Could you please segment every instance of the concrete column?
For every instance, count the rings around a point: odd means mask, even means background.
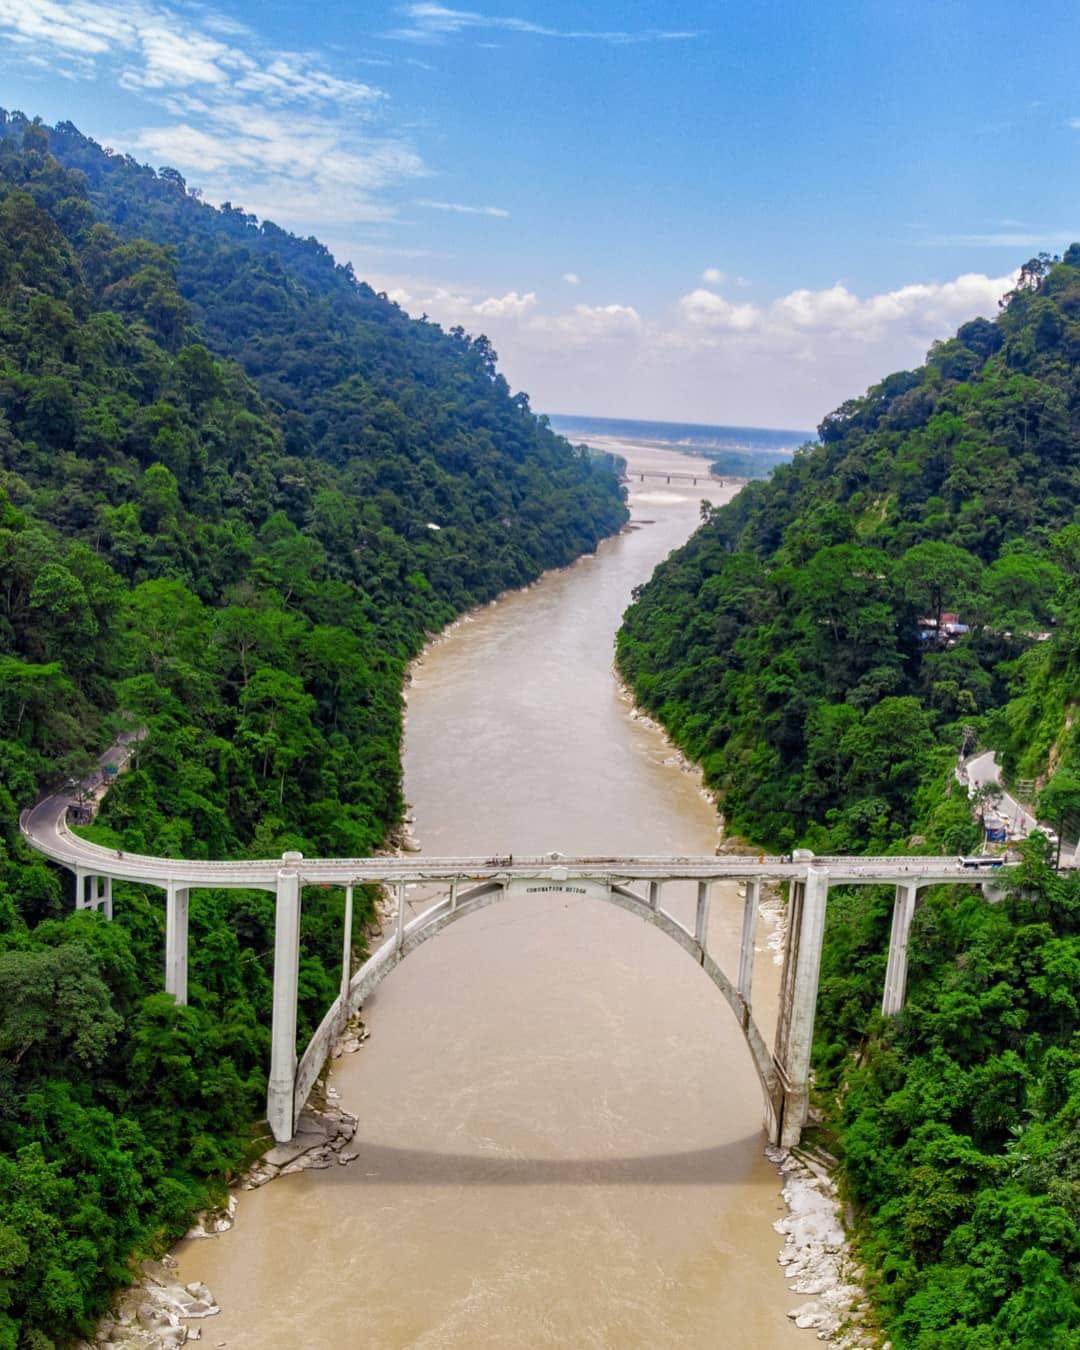
[[[102,888],[102,879],[94,874],[85,874],[85,885],[84,892],[77,904],[77,908],[85,908],[97,912],[101,905],[104,895]]]
[[[77,911],[87,907],[87,898],[88,882],[92,880],[85,872],[77,868],[75,872],[75,907]]]
[[[299,876],[296,867],[302,856],[297,853],[286,853],[277,878],[276,897],[271,1061],[268,1087],[267,1116],[275,1141],[284,1142],[292,1138],[294,1131],[294,1103],[298,985],[300,908]]]
[[[397,917],[395,939],[395,947],[399,952],[403,946],[407,907],[406,890],[406,883],[400,882],[396,886],[397,898]]]
[[[178,1004],[186,1005],[188,1000],[188,971],[189,889],[170,881],[166,888],[166,930],[165,985],[166,992],[171,993]]]
[[[345,902],[343,932],[342,967],[341,975],[340,996],[343,1007],[347,1004],[351,971],[353,914],[353,885],[348,885],[345,889]]]
[[[753,880],[746,882],[737,989],[747,1005],[751,1002],[752,983],[754,962],[754,950],[760,894],[760,881]]]
[[[704,951],[707,945],[708,935],[708,925],[711,889],[711,883],[707,881],[699,881],[697,888],[697,899],[694,936],[697,943]]]
[[[881,1009],[883,1016],[895,1015],[901,1011],[905,1003],[908,966],[908,951],[910,931],[916,905],[918,888],[915,883],[899,883],[896,888],[886,974]]]
[[[102,907],[104,911],[106,919],[111,921],[113,917],[112,876],[104,878],[104,887]]]
[[[782,1147],[793,1147],[798,1143],[808,1110],[810,1062],[829,881],[828,870],[809,866],[803,892],[798,937],[798,948],[791,987],[791,998],[785,1058],[781,1062],[786,1087],[780,1141]]]
[[[648,901],[650,909],[655,912],[659,910],[662,887],[662,882],[655,880],[651,880],[648,884]]]
[[[450,911],[455,912],[458,906],[458,897],[460,882],[457,877],[451,882],[449,895],[450,901]]]
[[[787,934],[779,997],[779,1004],[773,1056],[779,1065],[784,1066],[787,1062],[795,973],[797,966],[805,885],[800,879],[790,883],[787,910]]]

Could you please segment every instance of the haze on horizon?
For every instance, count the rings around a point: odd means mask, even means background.
[[[186,0],[0,0],[1,103],[50,122],[70,120],[95,139],[158,166],[173,165],[212,202],[230,201],[303,235],[313,234],[409,311],[490,336],[508,379],[544,411],[685,422],[805,428],[891,370],[920,363],[930,343],[977,314],[992,315],[1022,261],[1039,251],[1060,252],[1080,231],[1076,185],[1080,108],[1069,64],[1080,33],[1077,9],[1056,0],[1032,6],[1023,24],[1005,1],[890,7],[843,0],[822,14],[791,3],[735,5],[536,1],[466,10],[435,3],[371,3],[361,15],[342,0],[322,5],[317,30],[303,7]]]

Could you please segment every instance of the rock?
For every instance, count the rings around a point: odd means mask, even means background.
[[[306,1128],[303,1116],[300,1128],[291,1141],[277,1144],[264,1154],[262,1162],[283,1169],[309,1150],[325,1144],[328,1136],[327,1130],[320,1128]]]
[[[156,1328],[163,1324],[167,1324],[167,1316],[150,1301],[145,1301],[139,1304],[136,1313],[136,1319],[140,1326],[150,1329]]]
[[[841,1220],[836,1186],[829,1170],[830,1156],[810,1150],[784,1150],[769,1145],[765,1154],[778,1168],[783,1179],[782,1193],[788,1213],[773,1225],[787,1240],[778,1258],[793,1293],[813,1296],[787,1313],[797,1327],[817,1330],[819,1340],[832,1342],[841,1350],[848,1350],[866,1339],[865,1328],[847,1330],[850,1322],[863,1319],[854,1310],[867,1308],[865,1293],[857,1282],[862,1274],[852,1259]]]

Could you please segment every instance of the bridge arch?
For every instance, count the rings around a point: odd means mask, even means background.
[[[766,1127],[773,1138],[777,1133],[784,1089],[783,1076],[753,1016],[748,984],[742,993],[709,953],[705,942],[710,887],[699,884],[696,932],[692,932],[659,905],[660,886],[654,883],[647,899],[623,881],[598,882],[595,878],[568,878],[537,878],[531,887],[505,878],[489,878],[461,890],[455,883],[448,892],[409,922],[404,922],[404,886],[398,894],[398,925],[394,933],[354,973],[317,1028],[297,1064],[292,1096],[294,1125],[343,1027],[377,988],[406,957],[454,923],[530,889],[584,895],[632,913],[676,943],[697,964],[725,998],[745,1038],[763,1093]],[[745,970],[752,960],[757,913],[757,894],[753,895],[753,921],[744,925],[740,970]]]

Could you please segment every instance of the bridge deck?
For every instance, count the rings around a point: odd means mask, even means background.
[[[177,860],[110,850],[78,837],[66,825],[66,815],[73,798],[57,793],[23,814],[20,824],[28,843],[58,864],[113,879],[198,887],[275,889],[281,870],[298,871],[303,884],[349,885],[370,882],[441,882],[548,876],[555,867],[577,878],[805,881],[808,866],[828,871],[831,883],[878,884],[976,881],[1003,870],[986,864],[973,868],[954,856],[818,856],[796,859],[766,855],[716,855],[566,856],[559,854],[441,857],[415,855],[356,858],[299,858],[231,861],[219,860]]]

